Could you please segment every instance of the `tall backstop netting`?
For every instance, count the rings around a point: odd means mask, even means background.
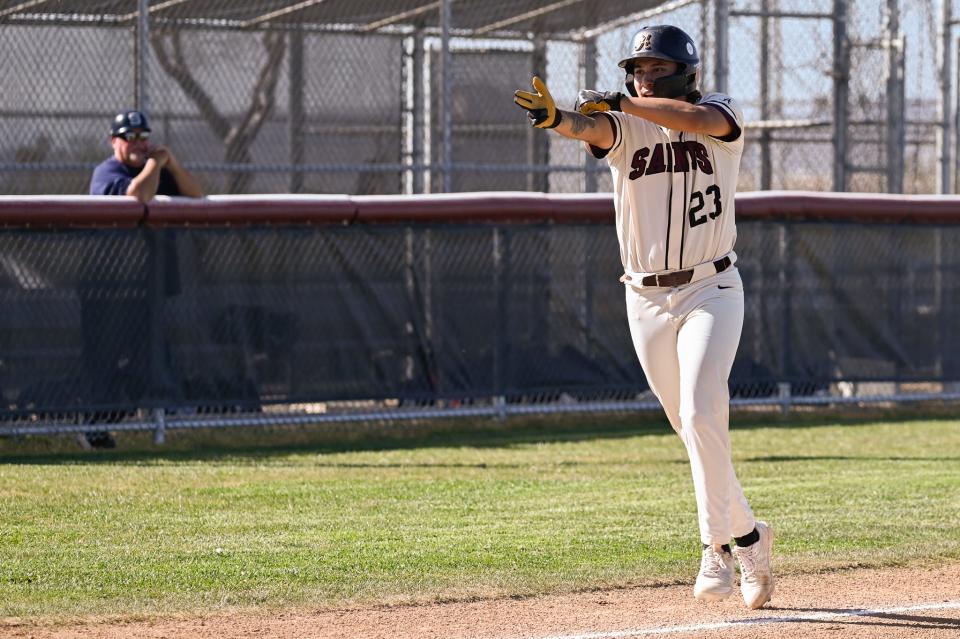
[[[657,408],[630,343],[610,196],[502,193],[470,195],[177,199],[141,205],[130,198],[0,198],[0,392],[0,434],[90,430],[90,423],[111,429],[187,427],[587,410]],[[959,398],[960,368],[960,199],[915,196],[851,196],[773,192],[738,196],[738,267],[746,289],[746,320],[730,384],[737,405],[779,405]]]
[[[114,112],[135,106],[149,113],[156,133],[201,180],[208,193],[322,193],[389,194],[510,190],[568,192],[610,191],[608,172],[573,142],[532,131],[512,101],[513,90],[528,86],[533,73],[545,76],[560,104],[572,105],[579,88],[619,89],[624,78],[616,63],[630,48],[630,37],[643,23],[664,22],[680,25],[700,43],[703,89],[727,91],[743,104],[748,137],[740,190],[795,189],[921,193],[954,192],[956,169],[956,0],[349,0],[0,0],[0,194],[86,193],[92,166],[108,155],[108,124]]]

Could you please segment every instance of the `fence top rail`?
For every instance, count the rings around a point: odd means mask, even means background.
[[[358,222],[369,223],[421,222],[426,223],[608,223],[613,221],[614,211],[612,194],[548,194],[532,192],[480,192],[475,193],[398,196],[358,196],[353,198],[358,207]]]
[[[132,197],[82,196],[0,196],[0,225],[6,228],[136,227],[266,225],[425,224],[612,224],[615,215],[612,194],[549,194],[530,192],[480,192],[455,194],[358,196],[338,195],[273,195],[211,196],[200,199],[159,197],[143,205]],[[960,196],[874,194],[870,193],[829,193],[794,191],[741,192],[735,197],[738,221],[814,221],[895,224],[960,224]]]
[[[741,220],[825,221],[860,223],[906,224],[960,224],[960,196],[830,192],[786,191],[757,191],[740,193],[736,197],[737,217]]]
[[[199,199],[159,197],[148,203],[146,222],[148,226],[215,226],[261,224],[298,224],[341,225],[354,223],[358,210],[351,197],[344,195],[248,195],[244,196],[211,196]]]
[[[28,196],[0,196],[0,226],[27,228],[35,227],[50,228],[97,227],[132,228],[142,224],[146,217],[147,207],[133,197],[92,196],[30,195]]]

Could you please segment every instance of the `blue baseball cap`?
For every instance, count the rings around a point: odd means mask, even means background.
[[[121,135],[130,130],[137,129],[145,131],[151,131],[146,117],[142,112],[134,110],[119,112],[113,120],[111,130],[111,135],[116,136]]]

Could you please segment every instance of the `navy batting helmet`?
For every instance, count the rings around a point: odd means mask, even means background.
[[[687,96],[697,90],[698,79],[701,68],[700,59],[692,39],[682,30],[676,27],[667,25],[644,27],[633,37],[631,54],[619,62],[619,66],[626,70],[625,84],[628,92],[633,96],[637,96],[634,81],[633,67],[636,60],[642,58],[655,58],[674,62],[678,64],[678,69],[675,74],[655,80],[653,90],[655,97],[675,98]]]
[[[137,129],[145,131],[151,131],[146,117],[142,112],[134,110],[129,110],[117,114],[113,120],[111,130],[111,135],[116,136],[121,135],[132,129]]]

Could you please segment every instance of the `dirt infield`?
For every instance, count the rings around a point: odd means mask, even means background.
[[[647,587],[538,598],[316,612],[300,611],[261,615],[247,613],[215,615],[191,619],[93,623],[63,627],[24,626],[8,619],[0,624],[0,636],[38,639],[69,638],[229,638],[416,639],[619,639],[666,636],[673,638],[717,637],[747,639],[762,637],[952,638],[960,637],[960,563],[921,569],[852,570],[816,575],[781,577],[772,605],[760,611],[748,611],[738,598],[715,604],[703,604],[693,601],[689,586]]]

